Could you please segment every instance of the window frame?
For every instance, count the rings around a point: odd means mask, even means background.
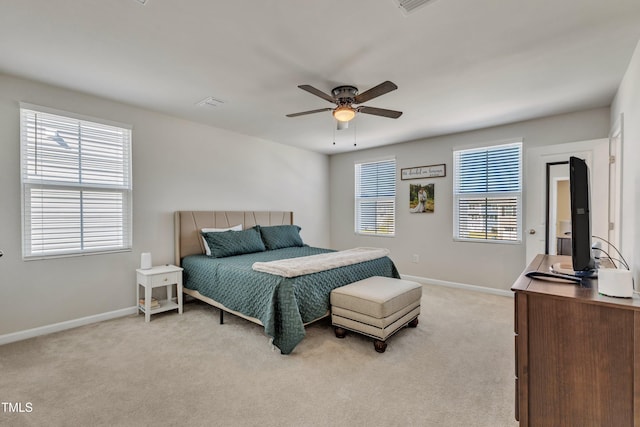
[[[380,237],[396,237],[396,216],[397,181],[396,177],[397,173],[397,161],[395,156],[376,159],[372,159],[354,162],[354,233],[361,236]],[[390,175],[387,171],[387,176],[393,182],[386,182],[387,188],[393,188],[393,195],[382,195],[363,197],[358,191],[361,186],[361,180],[359,181],[359,173],[358,169],[365,165],[378,164],[388,162],[393,162],[393,171]],[[362,211],[361,206],[364,202],[368,202],[381,203],[390,202],[391,206],[390,213],[386,214],[392,216],[390,217],[392,231],[384,231],[384,224],[375,219],[375,229],[371,231],[364,231],[363,218],[361,215]],[[379,186],[376,186],[376,192],[380,191]],[[376,209],[376,217],[378,216]]]
[[[502,244],[521,244],[523,240],[523,233],[522,226],[524,213],[523,208],[523,144],[521,139],[471,147],[457,148],[453,150],[453,240],[459,242],[493,243]],[[517,189],[508,191],[459,191],[460,183],[460,175],[458,157],[459,153],[486,152],[502,150],[518,146],[518,158]],[[486,221],[489,215],[490,200],[494,199],[498,204],[500,199],[515,199],[515,227],[514,238],[491,238],[487,237],[490,233]],[[484,200],[485,212],[484,238],[461,237],[460,201],[465,200],[475,200]],[[511,207],[508,205],[497,205],[492,205],[504,210]],[[488,173],[484,180],[489,182]]]
[[[19,102],[20,138],[21,223],[22,257],[24,261],[131,251],[133,243],[132,216],[132,125],[125,124],[47,107]],[[36,124],[30,125],[28,115],[46,114],[52,121],[46,131],[61,130],[64,121],[77,123],[79,131],[76,139],[69,137],[77,143],[77,166],[60,167],[69,173],[77,171],[78,179],[51,178],[52,173],[47,177],[34,178],[28,166],[38,161],[29,151],[29,147],[38,145],[38,138],[31,136],[33,132],[40,132]],[[65,203],[71,203],[76,197],[80,207],[77,211],[78,223],[70,226],[71,232],[78,235],[81,242],[77,248],[53,249],[46,247],[52,243],[43,240],[39,250],[35,250],[33,216],[39,209],[32,201],[38,191],[43,195],[41,199],[65,192],[71,197],[62,198]],[[92,178],[84,181],[82,177],[88,170],[82,164],[83,160],[87,163],[86,153],[91,151],[82,149],[82,144],[104,144],[105,140],[94,136],[90,137],[83,136],[82,131],[88,127],[104,132],[108,129],[114,129],[120,132],[121,143],[115,151],[121,153],[121,157],[115,157],[122,165],[114,175],[112,170],[110,175],[95,165],[104,166],[104,157],[93,158],[94,165]],[[115,211],[118,219],[117,226],[112,228],[120,230],[110,242],[101,247],[89,238],[89,220],[99,218],[115,205],[121,207]],[[45,222],[54,216],[44,208],[39,212]],[[108,183],[107,175],[121,181]],[[93,236],[103,237],[106,233],[102,230]],[[59,117],[60,122],[55,124],[55,116]],[[52,162],[52,158],[48,158],[44,161]],[[73,153],[67,158],[75,158]],[[47,139],[54,139],[50,135]],[[43,206],[48,202],[43,201]],[[69,245],[73,239],[69,239]]]

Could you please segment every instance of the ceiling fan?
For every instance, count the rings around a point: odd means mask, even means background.
[[[353,104],[360,104],[380,96],[397,89],[396,85],[390,81],[386,81],[360,94],[359,95],[357,87],[347,85],[335,87],[331,92],[331,96],[309,85],[298,85],[299,88],[328,101],[337,105],[335,108],[325,108],[313,110],[290,114],[286,117],[294,117],[321,112],[330,111],[337,121],[346,123],[353,119],[357,113],[363,113],[396,119],[403,114],[399,111],[363,106],[354,107]]]

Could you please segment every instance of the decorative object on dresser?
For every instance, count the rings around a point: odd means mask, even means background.
[[[136,269],[137,275],[136,296],[139,311],[145,312],[145,322],[150,322],[150,315],[162,312],[177,309],[180,315],[183,311],[183,295],[182,268],[172,265],[168,265],[152,267],[147,269]],[[158,301],[159,305],[154,307],[152,293],[153,288],[166,287],[166,299]],[[140,289],[141,285],[144,289],[144,298],[140,299]],[[176,297],[173,297],[173,287],[176,286]]]
[[[636,298],[625,299],[608,297],[598,293],[598,279],[583,277],[580,284],[554,282],[529,278],[526,274],[533,271],[548,272],[554,264],[570,262],[571,258],[566,256],[538,255],[525,270],[511,288],[515,293],[515,315],[516,401],[515,416],[521,427],[542,426],[582,427],[587,426],[640,426],[640,361],[637,356],[640,352],[640,300]]]
[[[383,353],[387,348],[386,340],[404,326],[416,327],[418,323],[418,318],[422,293],[422,286],[416,282],[385,277],[371,277],[333,290],[330,294],[332,323],[335,327],[335,335],[339,338],[344,338],[346,334],[345,328],[374,338],[374,347],[377,352]]]
[[[329,293],[335,288],[373,276],[400,277],[396,267],[386,254],[350,265],[332,265],[315,273],[284,277],[273,272],[258,271],[252,267],[257,264],[271,268],[279,266],[268,263],[275,261],[300,258],[337,252],[332,250],[305,245],[300,235],[300,227],[293,223],[293,213],[284,211],[180,211],[175,213],[176,264],[184,268],[184,293],[220,309],[220,323],[223,323],[223,312],[229,312],[264,327],[265,333],[280,350],[282,354],[289,354],[305,336],[305,326],[329,315]],[[242,231],[202,232],[203,228],[227,228],[242,224]],[[211,247],[212,256],[205,255],[202,234]]]

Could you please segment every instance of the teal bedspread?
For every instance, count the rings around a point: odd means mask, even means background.
[[[332,289],[373,276],[400,277],[394,263],[387,257],[293,278],[286,278],[252,270],[252,263],[259,261],[268,261],[313,255],[332,251],[325,249],[304,246],[286,248],[223,258],[214,258],[203,255],[193,255],[185,257],[182,261],[185,277],[184,286],[197,291],[231,309],[260,320],[264,326],[266,335],[273,337],[273,344],[279,348],[282,354],[290,354],[305,335],[304,323],[323,317],[329,309],[329,296]]]

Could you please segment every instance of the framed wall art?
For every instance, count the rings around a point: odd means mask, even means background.
[[[428,184],[411,184],[409,187],[409,209],[411,213],[433,213],[435,208],[435,202],[434,183]]]
[[[421,166],[401,169],[401,180],[419,179],[441,177],[446,177],[446,164],[439,164],[435,165]]]

